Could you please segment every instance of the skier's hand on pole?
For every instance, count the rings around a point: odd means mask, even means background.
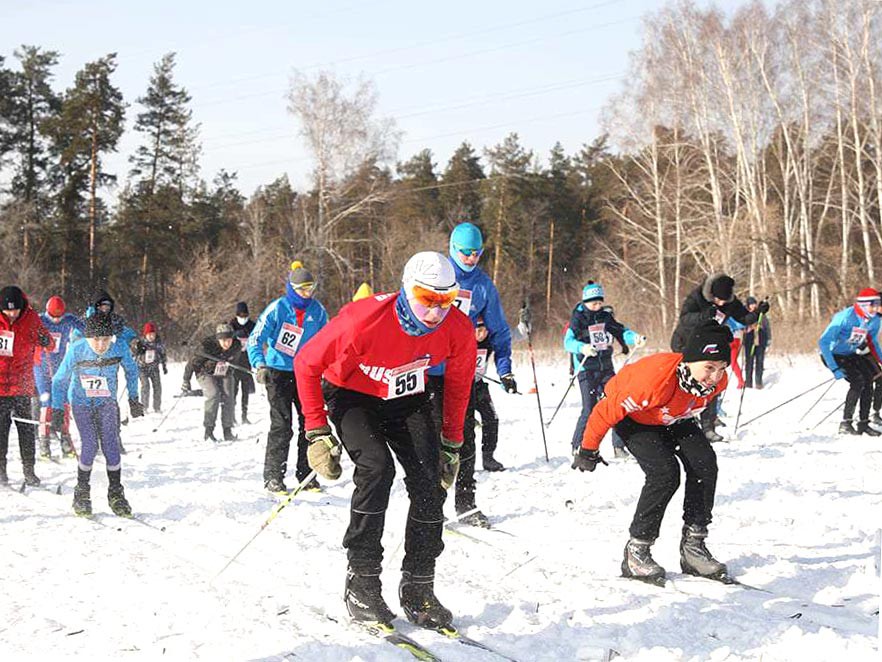
[[[255,374],[255,378],[256,382],[262,385],[266,385],[269,374],[269,369],[264,365],[260,365],[256,370]]]
[[[342,475],[342,469],[340,461],[341,451],[341,444],[329,427],[327,425],[306,432],[305,436],[309,444],[307,455],[309,466],[325,479],[336,480]]]
[[[132,418],[143,417],[145,413],[144,405],[138,400],[130,397],[129,402],[130,411]]]
[[[460,453],[461,445],[446,439],[442,435],[441,440],[441,447],[439,457],[439,470],[441,485],[446,492],[455,482],[459,470],[460,462]]]
[[[581,447],[578,452],[574,457],[571,468],[589,472],[593,472],[598,464],[601,463],[608,466],[608,464],[597,450],[588,450]]]
[[[647,337],[645,335],[642,335],[638,336],[634,343],[634,347],[637,349],[641,348],[645,346],[647,341]]]
[[[598,354],[597,350],[592,345],[588,343],[584,343],[580,348],[580,353],[585,357],[596,357]]]
[[[500,381],[503,388],[507,393],[517,393],[517,384],[513,375],[513,373],[509,373],[500,377]]]

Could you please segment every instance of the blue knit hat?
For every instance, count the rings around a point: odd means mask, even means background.
[[[589,280],[582,290],[582,298],[583,302],[588,302],[596,300],[604,300],[604,288],[599,284],[592,280]]]

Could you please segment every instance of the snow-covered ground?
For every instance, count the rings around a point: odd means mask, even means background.
[[[769,594],[677,575],[682,488],[671,504],[653,554],[672,574],[674,584],[663,590],[619,578],[619,562],[643,475],[634,461],[614,460],[607,441],[602,448],[611,465],[586,475],[569,469],[569,442],[580,405],[575,388],[548,433],[550,461],[545,462],[534,397],[493,392],[501,420],[499,459],[510,469],[493,475],[479,470],[478,502],[500,531],[466,530],[473,538],[449,533],[438,568],[437,591],[463,632],[521,661],[593,659],[604,646],[616,649],[624,660],[879,660],[880,532],[882,521],[882,439],[836,437],[837,413],[815,430],[807,429],[844,398],[845,384],[839,382],[803,421],[799,420],[823,388],[746,427],[732,443],[716,445],[720,468],[715,515],[708,546],[735,575]],[[262,387],[253,402],[253,425],[238,428],[242,441],[217,446],[202,441],[202,398],[170,398],[183,367],[177,364],[166,379],[165,407],[179,405],[156,434],[159,414],[132,421],[125,429],[124,484],[135,511],[163,531],[111,516],[105,500],[106,480],[100,459],[93,474],[93,504],[101,525],[70,514],[75,461],[38,462],[38,473],[51,491],[61,484],[63,496],[45,490],[0,491],[0,660],[386,660],[411,659],[408,654],[340,626],[323,616],[344,617],[341,597],[346,564],[341,542],[347,521],[352,468],[321,494],[306,494],[280,513],[231,567],[215,578],[222,566],[258,529],[276,502],[262,491],[261,474],[268,416]],[[764,391],[747,391],[742,421],[828,378],[815,357],[771,357]],[[397,480],[387,518],[385,594],[394,610],[407,502],[401,482]],[[448,661],[501,659],[424,631],[413,635]],[[567,384],[564,360],[540,367],[540,386],[547,420]],[[8,457],[11,484],[21,482],[15,432]],[[723,404],[731,432],[739,397],[733,387]],[[517,372],[522,390],[529,388],[529,366],[521,359]]]

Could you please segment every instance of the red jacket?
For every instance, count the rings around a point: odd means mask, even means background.
[[[465,412],[469,401],[476,365],[476,341],[473,327],[468,317],[458,310],[452,309],[440,326],[430,333],[413,337],[402,330],[395,311],[396,292],[366,298],[348,304],[298,352],[294,363],[297,386],[308,431],[328,424],[321,389],[322,376],[333,385],[385,399],[420,392],[425,385],[426,369],[446,361],[442,432],[445,438],[454,442],[462,443]]]
[[[700,413],[711,399],[726,389],[728,377],[724,375],[711,394],[705,397],[694,396],[684,391],[679,387],[676,370],[683,357],[681,353],[659,353],[639,360],[625,367],[607,383],[604,389],[606,397],[600,400],[590,414],[581,444],[582,448],[597,451],[604,436],[609,429],[627,417],[640,424],[652,426],[668,426],[679,420],[692,417]]]
[[[50,351],[54,348],[54,341],[37,314],[30,306],[25,298],[25,306],[16,320],[11,324],[5,314],[0,313],[0,397],[11,396],[30,396],[35,393],[34,372],[35,357],[41,348],[39,338],[48,339],[49,344],[44,347]],[[12,355],[8,355],[11,348]]]

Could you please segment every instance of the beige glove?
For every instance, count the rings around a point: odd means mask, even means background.
[[[308,465],[322,477],[331,480],[337,480],[342,475],[342,468],[340,463],[341,449],[341,444],[331,431],[328,425],[306,432],[306,439],[310,443],[307,451]]]

